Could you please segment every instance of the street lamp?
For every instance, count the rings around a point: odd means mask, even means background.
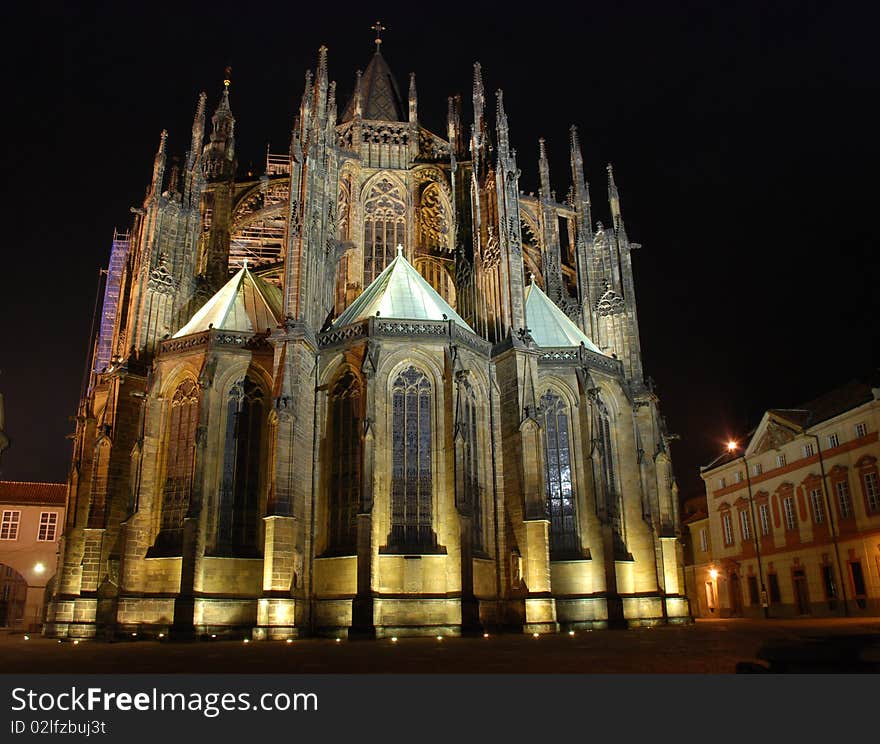
[[[742,459],[745,471],[748,495],[748,499],[750,507],[752,532],[753,534],[761,592],[760,596],[764,617],[769,619],[769,605],[768,596],[765,585],[758,534],[758,523],[755,517],[755,510],[748,467],[744,449],[741,458]],[[732,440],[727,443],[728,452],[733,453],[738,449],[738,443]]]

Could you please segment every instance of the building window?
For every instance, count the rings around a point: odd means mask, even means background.
[[[96,447],[92,467],[92,473],[90,491],[90,499],[87,526],[91,528],[103,528],[106,523],[110,447],[108,439],[102,439]]]
[[[49,542],[55,541],[57,533],[58,512],[41,512],[37,539],[38,541]]]
[[[753,466],[753,474],[754,476],[758,476],[762,474],[762,465],[759,463],[755,463]]]
[[[854,596],[857,604],[860,609],[866,608],[866,584],[861,562],[859,561],[852,561],[849,564]]]
[[[861,438],[867,436],[867,427],[865,423],[861,422],[855,425],[855,432],[856,438]]]
[[[759,516],[761,527],[761,532],[762,536],[766,536],[770,535],[770,524],[769,507],[767,503],[763,503],[759,505]]]
[[[737,471],[735,475],[735,482],[740,484],[743,480],[743,475],[742,471]]]
[[[724,512],[722,515],[722,523],[724,540],[724,544],[727,546],[733,545],[734,540],[733,537],[733,531],[731,517],[729,512]]]
[[[810,457],[814,454],[814,447],[812,443],[805,443],[803,446],[803,455],[805,458]]]
[[[332,388],[329,406],[328,439],[329,447],[328,510],[328,549],[335,551],[351,552],[356,548],[357,514],[361,499],[361,418],[362,388],[356,376],[349,371],[342,375]]]
[[[749,517],[747,512],[743,510],[739,512],[741,529],[742,537],[744,542],[745,542],[751,539],[750,526]]]
[[[789,530],[795,530],[797,525],[794,503],[794,498],[791,496],[786,496],[783,500],[786,528]]]
[[[778,454],[776,459],[777,467],[784,467],[786,464],[786,458],[784,454],[780,453],[781,454]]]
[[[2,521],[0,521],[0,540],[17,540],[19,531],[21,510],[4,510],[2,513]]]
[[[827,440],[828,444],[828,448],[834,448],[839,446],[839,437],[837,433],[832,434],[828,435]]]
[[[386,177],[382,177],[370,189],[364,201],[364,287],[368,286],[395,257],[397,244],[406,247],[406,201],[401,188]]]
[[[825,564],[821,566],[824,591],[830,609],[835,609],[837,604],[837,588],[832,565]]]
[[[835,487],[839,504],[841,519],[849,518],[852,514],[848,481],[844,479],[836,482]]]
[[[757,577],[753,575],[748,575],[747,580],[750,605],[757,606],[760,602],[760,595],[759,593]]]
[[[173,530],[182,528],[184,518],[189,508],[193,475],[195,439],[199,413],[199,388],[194,380],[184,380],[173,393],[166,442],[166,466],[163,490],[161,524],[162,529]]]
[[[580,549],[578,535],[572,481],[572,467],[570,451],[568,407],[560,397],[548,391],[541,399],[541,405],[544,416],[544,447],[546,474],[547,504],[550,520],[550,556],[578,555]],[[614,469],[607,465],[611,454],[603,452],[603,467],[608,493],[606,497],[607,503],[614,503],[616,491],[614,484]],[[604,449],[606,432],[604,424],[607,420],[600,417],[600,432]]]
[[[700,546],[701,552],[708,552],[708,537],[706,529],[702,528],[700,531]]]
[[[391,487],[392,527],[391,543],[401,548],[426,549],[436,547],[436,541],[432,527],[432,399],[430,382],[424,373],[411,366],[398,375],[392,386],[392,480]]]
[[[810,500],[815,524],[820,524],[825,521],[825,517],[821,491],[818,489],[812,489],[810,492]]]
[[[472,525],[472,548],[481,552],[484,548],[484,538],[482,496],[480,481],[476,395],[471,387],[465,380],[462,384],[462,406],[459,432],[463,438],[463,472],[464,497],[465,501],[472,509],[473,518]]]
[[[781,603],[781,594],[778,579],[778,575],[775,573],[768,573],[768,579],[769,599],[771,603]]]
[[[726,487],[726,479],[722,477],[723,478],[719,478],[718,483],[718,489],[722,489]]]
[[[878,483],[878,475],[876,470],[872,470],[863,474],[863,479],[866,501],[869,512],[875,512],[880,510],[880,483]]]

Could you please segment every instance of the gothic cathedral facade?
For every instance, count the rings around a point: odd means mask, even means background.
[[[689,621],[679,538],[677,493],[659,401],[643,374],[629,242],[612,171],[608,168],[610,223],[593,223],[577,132],[570,134],[571,191],[563,202],[552,192],[544,141],[539,142],[539,195],[522,194],[501,91],[490,124],[480,65],[474,65],[472,123],[464,125],[460,97],[449,98],[445,137],[420,126],[414,74],[404,99],[378,45],[340,114],[323,47],[295,119],[289,156],[268,155],[265,175],[240,177],[227,79],[205,142],[206,94],[199,96],[188,153],[166,171],[166,133],[162,132],[150,186],[129,230],[114,239],[88,389],[80,402],[59,571],[47,613],[46,633],[57,637],[220,636],[284,639],[313,633],[363,638],[408,634],[456,635],[494,628],[535,632]]]

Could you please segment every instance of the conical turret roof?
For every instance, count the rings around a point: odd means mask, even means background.
[[[470,327],[405,258],[399,246],[397,256],[351,305],[332,324],[336,328],[371,317],[389,318],[405,320],[452,320],[467,330],[472,331]]]
[[[245,265],[225,285],[194,314],[190,321],[174,334],[175,338],[206,331],[210,328],[238,332],[263,332],[268,328],[275,328],[280,321],[282,310],[281,290],[251,273]]]
[[[526,290],[525,303],[526,322],[533,340],[541,347],[578,347],[583,343],[588,350],[602,353],[592,341],[532,280]]]
[[[394,76],[381,53],[377,49],[361,78],[360,86],[362,118],[366,120],[407,121],[407,111]],[[355,108],[354,95],[349,101],[340,120],[344,122],[354,118]]]

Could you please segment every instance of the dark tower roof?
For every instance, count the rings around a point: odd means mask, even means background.
[[[407,121],[406,110],[396,80],[378,48],[362,76],[360,85],[362,118],[366,120]],[[354,94],[346,106],[341,121],[345,122],[354,118],[355,106]]]

